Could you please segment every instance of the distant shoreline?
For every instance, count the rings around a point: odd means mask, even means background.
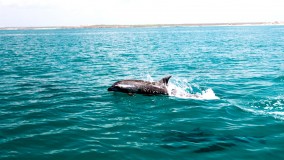
[[[0,27],[0,30],[35,30],[54,29],[83,29],[102,28],[148,28],[171,27],[192,27],[197,26],[195,27],[212,26],[255,26],[274,25],[284,25],[284,22],[280,22],[276,21],[277,22],[249,22],[229,23],[203,23],[175,24],[155,24],[127,25],[91,25],[71,26],[55,26],[35,27]]]

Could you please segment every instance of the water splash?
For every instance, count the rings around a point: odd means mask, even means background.
[[[209,88],[204,90],[197,84],[193,83],[189,83],[187,80],[183,79],[176,78],[172,78],[168,84],[167,88],[169,95],[169,96],[186,99],[208,100],[213,100],[220,99],[220,98],[216,96],[213,90],[214,89]],[[148,81],[153,82],[153,77],[152,79],[151,75],[147,74],[146,79]]]
[[[147,76],[146,79],[147,81],[154,82],[154,81],[151,75],[149,74],[145,75]]]
[[[215,95],[214,91],[210,88],[206,89],[207,90],[201,90],[198,92],[193,93],[188,91],[188,90],[193,91],[192,86],[190,86],[190,84],[187,86],[186,87],[177,85],[178,84],[170,83],[169,82],[167,89],[170,97],[171,96],[179,98],[188,99],[206,100],[212,100],[221,99]]]

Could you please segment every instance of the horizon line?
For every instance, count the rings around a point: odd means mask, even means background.
[[[20,30],[39,29],[78,29],[83,28],[81,29],[96,28],[138,28],[157,27],[183,27],[198,26],[202,27],[203,26],[236,26],[255,25],[284,25],[284,21],[274,21],[272,22],[230,22],[202,23],[194,23],[168,24],[104,24],[84,25],[68,25],[48,26],[30,26],[10,27],[0,27],[0,30]]]

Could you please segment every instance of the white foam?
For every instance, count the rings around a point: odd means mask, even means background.
[[[284,112],[282,111],[271,111],[271,112],[264,110],[256,110],[249,108],[240,108],[243,110],[247,112],[250,112],[254,114],[259,115],[270,116],[268,115],[272,116],[277,119],[284,120]]]
[[[191,86],[184,87],[176,85],[172,83],[169,83],[167,88],[169,95],[174,97],[186,99],[190,99],[205,100],[213,100],[220,99],[220,98],[216,96],[214,92],[211,88],[204,90],[199,93],[200,92],[194,93],[188,93],[186,90],[188,89],[192,91],[193,90]]]
[[[284,120],[284,103],[283,96],[279,96],[277,97],[269,98],[260,100],[256,102],[253,102],[252,105],[248,106],[244,105],[235,105],[239,108],[247,112],[254,113],[252,114],[258,115],[269,116],[273,117],[277,119]]]

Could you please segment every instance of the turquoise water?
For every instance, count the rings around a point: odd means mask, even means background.
[[[26,30],[0,31],[0,159],[191,159],[284,159],[284,26],[245,26],[241,27],[189,27],[104,29]],[[196,99],[179,96],[146,96],[140,95],[128,96],[128,94],[108,92],[107,88],[117,81],[125,79],[158,80],[168,75],[173,75],[169,85],[183,92],[199,95],[203,98]]]

